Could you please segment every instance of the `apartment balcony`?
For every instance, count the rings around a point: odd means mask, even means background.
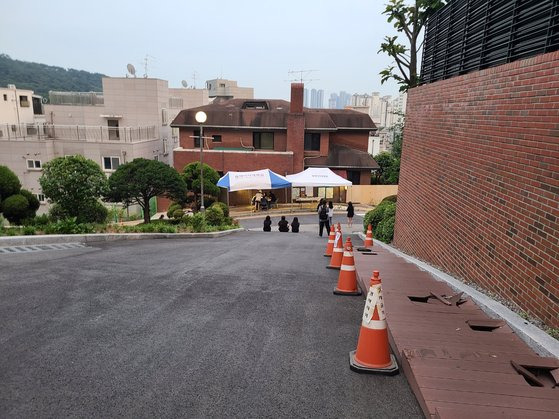
[[[158,132],[155,126],[133,127],[82,126],[70,125],[34,124],[0,124],[0,141],[61,140],[93,142],[133,143],[158,139]]]

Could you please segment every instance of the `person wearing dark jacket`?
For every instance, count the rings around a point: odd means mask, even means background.
[[[352,202],[350,202],[348,203],[347,212],[348,226],[351,227],[353,222],[352,220],[354,216],[354,208]]]
[[[289,223],[286,221],[285,216],[281,216],[281,220],[278,223],[279,228],[278,228],[280,232],[289,232]]]
[[[293,221],[291,224],[291,230],[293,233],[297,233],[299,232],[299,228],[300,224],[299,225],[298,217],[294,217]]]
[[[263,231],[267,232],[271,232],[271,220],[269,215],[267,216],[266,217],[264,221],[263,230]]]
[[[326,233],[328,236],[330,229],[330,225],[328,219],[328,209],[326,201],[322,199],[317,209],[318,214],[319,218],[319,236],[322,237],[323,233],[323,229],[326,228]]]

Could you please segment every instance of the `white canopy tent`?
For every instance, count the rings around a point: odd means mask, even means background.
[[[287,180],[292,183],[292,186],[299,187],[307,186],[312,187],[324,187],[347,186],[351,186],[352,182],[336,174],[328,168],[316,168],[308,168],[302,172],[286,176]]]

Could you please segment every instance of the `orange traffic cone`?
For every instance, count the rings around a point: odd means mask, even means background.
[[[366,252],[370,252],[372,247],[373,247],[373,238],[372,225],[368,224],[367,230],[366,232],[366,236],[363,247],[358,247],[357,250],[359,251]]]
[[[341,229],[338,229],[334,241],[334,246],[331,258],[330,263],[327,267],[329,269],[340,269],[343,256],[343,239]]]
[[[353,371],[367,373],[379,373],[389,375],[395,375],[398,371],[398,366],[394,356],[390,353],[386,320],[381,287],[381,282],[378,271],[374,271],[371,279],[370,288],[366,300],[358,342],[356,350],[349,353],[350,359],[350,367]]]
[[[328,257],[332,257],[331,256],[333,252],[335,237],[335,227],[333,224],[330,229],[329,237],[324,256]]]
[[[373,246],[373,237],[372,226],[373,225],[369,224],[367,229],[366,236],[364,244],[364,247],[368,248]]]
[[[344,249],[342,262],[341,264],[337,287],[334,289],[333,293],[339,295],[348,295],[357,296],[362,294],[358,286],[354,260],[352,243],[350,238],[347,238]]]

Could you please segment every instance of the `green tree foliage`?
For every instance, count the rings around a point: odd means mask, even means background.
[[[393,185],[398,184],[399,178],[400,162],[400,158],[395,157],[392,153],[388,152],[382,152],[374,156],[374,160],[377,162],[380,167],[372,176],[372,184],[376,184]]]
[[[36,196],[29,191],[24,189],[19,190],[19,194],[25,197],[28,202],[28,206],[26,212],[25,219],[31,219],[35,217],[36,213],[40,206],[40,203]]]
[[[98,91],[102,91],[102,80],[103,74],[64,68],[31,62],[16,60],[5,54],[0,54],[0,86],[5,86],[8,84],[15,84],[18,88],[33,90],[35,94],[48,98],[48,94],[49,90],[60,91],[79,91],[83,92]]]
[[[21,188],[21,184],[18,178],[13,171],[11,171],[8,167],[0,165],[0,200],[4,199],[19,192]]]
[[[11,224],[20,224],[23,219],[27,218],[29,204],[27,200],[23,195],[19,194],[15,194],[6,198],[2,203],[1,209],[4,216]]]
[[[184,166],[182,177],[186,183],[187,189],[195,194],[195,200],[198,205],[201,190],[200,167],[200,162],[194,162]],[[209,195],[215,197],[219,194],[219,187],[216,185],[219,180],[219,174],[210,166],[204,163],[203,165],[204,195]],[[208,206],[215,202],[215,198],[209,200],[209,204],[205,199],[205,206]]]
[[[55,158],[43,166],[43,173],[39,180],[44,194],[51,201],[56,204],[58,214],[76,218],[78,223],[99,221],[99,198],[107,191],[107,178],[97,163],[82,156],[72,156]]]
[[[177,200],[185,195],[186,186],[181,177],[175,169],[159,161],[138,158],[130,162],[122,165],[109,177],[109,190],[106,196],[109,201],[116,202],[121,202],[126,205],[137,204],[143,209],[144,215],[144,222],[149,224],[150,220],[149,201],[152,197],[162,196]]]
[[[418,40],[424,26],[429,16],[446,4],[445,0],[413,0],[411,5],[406,4],[405,0],[389,0],[383,13],[388,17],[388,22],[393,24],[398,33],[402,33],[406,36],[407,45],[400,43],[397,36],[386,36],[380,48],[379,52],[384,52],[395,60],[395,65],[387,68],[380,72],[382,84],[390,79],[396,80],[400,86],[400,91],[406,91],[410,88],[417,86],[419,82],[417,55],[423,44],[418,44]]]

